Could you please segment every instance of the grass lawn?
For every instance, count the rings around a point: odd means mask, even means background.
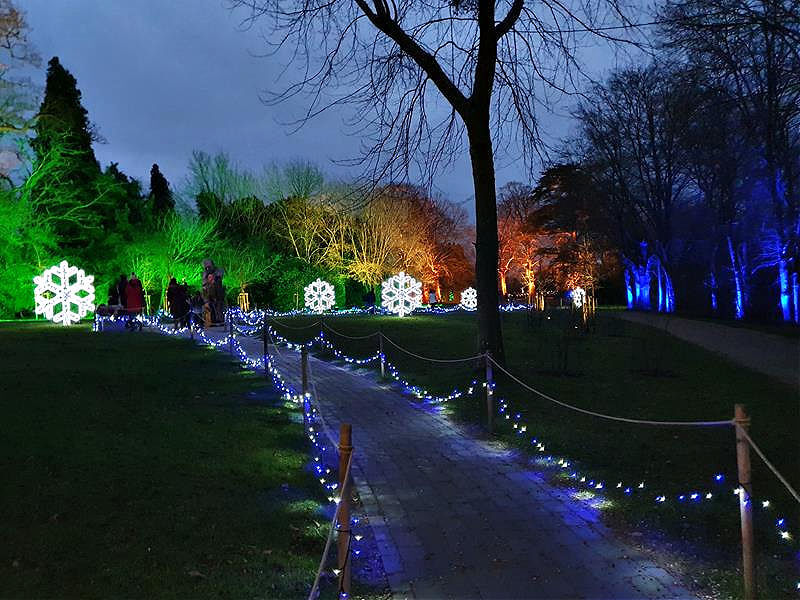
[[[651,328],[620,320],[600,312],[595,333],[583,334],[571,325],[567,311],[554,311],[546,318],[530,322],[522,313],[502,315],[508,368],[512,373],[542,391],[568,403],[614,415],[657,420],[720,420],[732,417],[734,403],[745,403],[753,419],[751,435],[795,487],[800,487],[800,398],[791,388],[764,375],[739,367],[716,355]],[[677,561],[685,560],[700,583],[726,596],[738,592],[739,537],[738,504],[732,490],[737,485],[733,428],[657,428],[602,421],[561,408],[527,392],[511,381],[497,375],[497,395],[508,399],[514,412],[520,412],[529,432],[546,444],[547,452],[575,460],[577,469],[605,482],[610,502],[604,503],[609,520],[660,538],[658,549],[673,548]],[[753,454],[754,495],[759,499],[756,524],[763,597],[795,597],[800,568],[797,537],[800,532],[800,508]],[[419,354],[441,358],[455,358],[476,353],[476,326],[474,314],[456,314],[441,316],[420,315],[404,319],[377,316],[328,318],[327,324],[348,335],[363,335],[379,329],[401,345]],[[426,363],[407,356],[385,344],[386,355],[411,382],[441,395],[484,375],[477,364],[449,365]],[[485,399],[466,397],[449,403],[447,408],[454,417],[474,422],[485,422]],[[350,340],[325,332],[333,342],[353,356],[362,357],[375,352],[377,340]],[[302,341],[318,333],[318,327],[303,331],[280,326],[282,322],[295,328],[317,319],[302,317],[272,322],[276,329],[291,340]],[[646,481],[646,490],[629,498],[613,491],[618,480],[628,485]],[[714,499],[697,503],[677,501],[677,495],[693,492],[712,493]],[[504,420],[498,434],[509,443],[523,445]],[[783,518],[794,539],[782,540],[776,527],[777,518]],[[659,505],[653,499],[663,493],[671,500]],[[718,472],[727,476],[723,483],[713,481]],[[526,451],[535,452],[528,439],[523,443]],[[761,508],[761,500],[769,499],[769,508]]]
[[[304,597],[312,581],[327,533],[326,518],[319,513],[320,492],[316,481],[305,469],[309,454],[302,428],[262,378],[242,370],[222,353],[196,348],[191,342],[147,334],[115,333],[92,334],[87,327],[62,328],[40,324],[0,324],[0,554],[0,597],[104,597],[183,598]]]

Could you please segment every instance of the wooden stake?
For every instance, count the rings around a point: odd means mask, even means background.
[[[752,513],[752,494],[750,448],[749,443],[743,434],[750,428],[750,419],[743,404],[735,404],[735,413],[734,417],[736,433],[736,446],[738,477],[740,491],[739,496],[742,546],[744,593],[745,600],[754,600],[756,596],[755,562],[754,549],[754,537]]]
[[[486,388],[487,418],[487,429],[489,433],[492,433],[493,427],[493,371],[490,353],[487,351],[485,355]]]
[[[380,363],[381,379],[385,379],[385,365],[384,344],[383,335],[382,331],[379,331],[379,341]]]
[[[270,375],[268,365],[268,332],[265,318],[263,330],[263,361],[265,372],[265,377],[269,379]]]
[[[339,587],[340,591],[349,595],[351,590],[350,538],[351,534],[350,523],[350,486],[351,476],[345,476],[352,452],[352,428],[350,424],[342,423],[340,427],[339,454],[339,478],[340,501],[339,510],[337,547],[338,551]]]
[[[308,348],[304,345],[301,350],[301,362],[302,384],[302,393],[304,397],[308,392]]]

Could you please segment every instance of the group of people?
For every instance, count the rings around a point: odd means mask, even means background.
[[[125,314],[141,314],[144,308],[144,294],[142,285],[136,274],[132,272],[129,279],[126,275],[120,275],[119,279],[109,288],[109,292],[107,304],[97,308],[99,313],[101,308],[103,308],[105,313],[112,315]]]
[[[175,277],[170,278],[166,292],[167,310],[174,320],[176,329],[192,325],[202,326],[206,324],[213,325],[224,323],[225,305],[225,289],[222,283],[224,271],[216,266],[211,260],[207,259],[203,263],[202,290],[192,296],[185,280],[179,283]],[[143,313],[145,306],[144,288],[134,272],[128,277],[122,274],[109,289],[107,304],[97,306],[97,315],[118,316],[124,315],[135,316]]]

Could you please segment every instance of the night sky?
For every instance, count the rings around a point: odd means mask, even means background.
[[[276,80],[284,66],[280,60],[254,56],[265,49],[258,30],[242,31],[239,25],[244,13],[231,12],[218,0],[26,0],[20,5],[26,10],[32,41],[43,58],[43,68],[33,74],[36,84],[44,86],[46,61],[56,54],[77,79],[85,107],[107,142],[94,148],[103,166],[114,160],[128,174],[148,184],[150,166],[156,161],[173,186],[180,188],[192,150],[225,151],[242,166],[257,169],[266,164],[297,159],[310,160],[334,177],[348,177],[348,170],[331,162],[358,155],[359,139],[348,135],[344,121],[352,114],[345,108],[323,114],[294,134],[285,124],[302,113],[302,101],[268,107],[259,100],[259,91],[281,85]],[[453,201],[462,202],[471,197],[472,185],[466,150],[460,162],[434,182],[437,190]],[[560,115],[540,114],[543,130],[552,142],[569,131],[570,121],[566,116],[575,98],[563,98],[556,107]],[[523,164],[507,161],[498,165],[497,186],[511,180],[529,180]],[[597,73],[608,68],[614,57],[607,49],[592,48],[586,55]],[[472,213],[471,201],[464,205]]]

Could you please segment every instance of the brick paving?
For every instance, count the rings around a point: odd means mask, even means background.
[[[462,599],[537,598],[694,598],[672,575],[617,539],[600,521],[597,511],[547,483],[543,476],[510,451],[469,434],[438,412],[422,406],[392,386],[380,384],[373,373],[309,358],[319,408],[334,433],[342,421],[352,423],[355,450],[353,476],[374,536],[394,598],[455,598]],[[287,379],[299,389],[300,355],[282,348],[274,360]],[[261,344],[256,340],[241,338],[244,349],[253,356],[261,355]]]

